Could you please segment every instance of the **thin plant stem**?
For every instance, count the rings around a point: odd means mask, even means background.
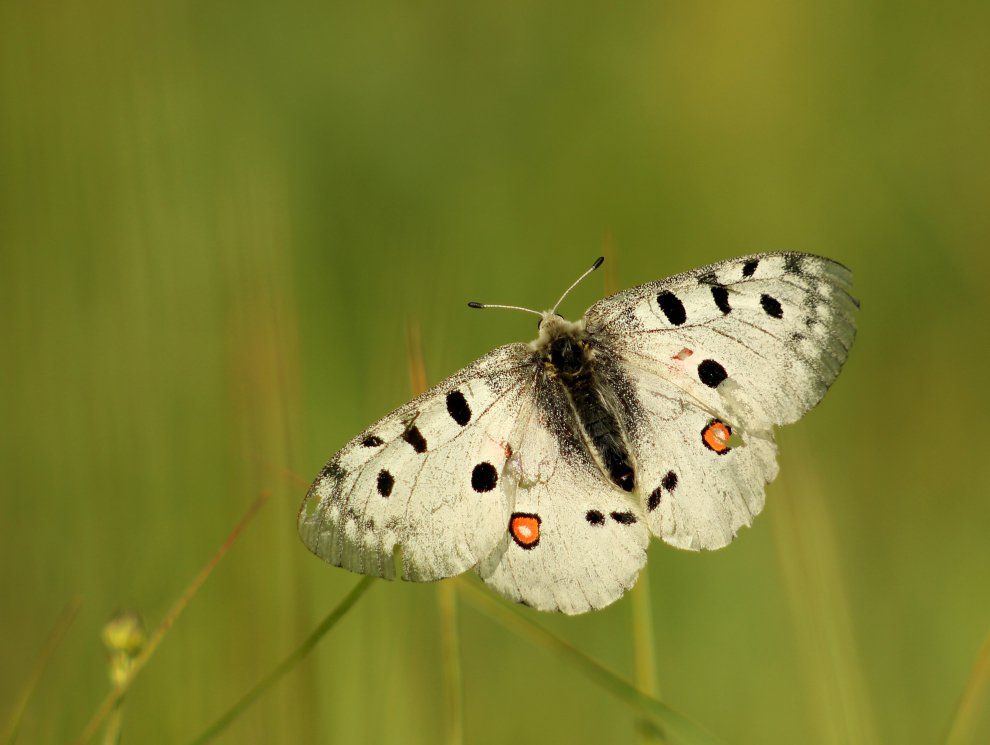
[[[879,741],[870,703],[870,697],[857,648],[849,605],[826,499],[813,462],[807,459],[782,474],[782,495],[774,500],[770,512],[787,601],[794,615],[794,625],[813,700],[817,706],[818,731],[822,742],[871,744]],[[799,475],[801,487],[796,489],[795,473]],[[800,440],[803,436],[795,432],[790,438]]]
[[[631,599],[631,614],[634,673],[634,681],[638,690],[654,699],[659,697],[659,686],[656,673],[653,618],[651,605],[650,576],[648,566],[644,566],[640,573],[636,586],[630,591]],[[638,728],[639,738],[642,743],[662,743],[666,741],[662,731],[650,726],[648,721],[642,719]]]
[[[446,709],[445,733],[447,745],[460,745],[464,742],[463,689],[456,599],[452,581],[442,581],[436,586],[443,679]],[[426,390],[427,382],[419,325],[411,321],[407,327],[408,371],[413,396],[418,396]]]
[[[523,613],[522,609],[496,600],[487,593],[465,581],[456,583],[468,601],[487,616],[497,621],[514,632],[556,653],[564,660],[574,665],[590,679],[636,710],[638,714],[657,726],[672,740],[683,745],[714,745],[720,741],[690,720],[653,697],[647,695],[630,683],[530,619]]]
[[[421,337],[419,326],[416,322],[410,322],[407,326],[407,361],[410,386],[414,396],[418,396],[427,389],[427,380],[423,355]]]
[[[648,567],[644,567],[640,574],[637,585],[632,589],[632,624],[634,655],[634,678],[638,688],[643,692],[654,697],[659,696],[659,687],[654,663],[655,657],[653,633],[653,623],[649,589],[650,587]]]
[[[365,575],[354,587],[301,644],[267,675],[252,688],[225,713],[193,741],[192,745],[201,745],[210,741],[224,730],[245,711],[266,691],[276,682],[306,657],[322,638],[329,631],[339,622],[371,586],[376,578]]]
[[[437,583],[437,594],[440,628],[440,636],[447,715],[446,728],[446,742],[450,745],[461,745],[464,741],[463,700],[463,686],[461,664],[456,592],[454,587],[456,580],[452,579]]]
[[[69,628],[77,616],[81,605],[81,600],[78,596],[71,599],[61,610],[30,675],[13,708],[11,716],[3,735],[2,741],[8,745],[14,745],[17,737],[23,716],[32,697],[48,665]]]
[[[975,733],[981,712],[985,712],[990,701],[990,633],[989,631],[980,649],[963,691],[954,716],[949,728],[946,745],[968,745],[975,742]]]
[[[644,566],[640,573],[637,583],[630,591],[634,681],[638,690],[653,698],[659,698],[659,686],[657,677],[654,639],[655,635],[652,616],[650,575],[648,566]],[[604,291],[607,296],[618,292],[618,278],[617,251],[614,238],[610,232],[603,237],[603,253],[605,257]],[[665,742],[663,735],[646,720],[641,720],[638,727],[639,741],[644,744]]]
[[[107,725],[104,731],[103,741],[104,745],[119,745],[122,730],[123,718],[123,705],[124,699],[122,698],[113,709],[107,720]]]
[[[270,497],[270,491],[264,490],[251,504],[217,551],[187,587],[159,625],[151,635],[139,654],[133,660],[128,677],[113,689],[103,701],[77,741],[75,745],[84,745],[90,741],[103,722],[118,705],[129,689],[134,680],[160,644],[164,637],[220,561],[238,538],[244,529]]]

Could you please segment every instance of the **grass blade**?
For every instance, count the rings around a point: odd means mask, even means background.
[[[349,611],[374,582],[375,577],[365,576],[297,648],[198,737],[194,740],[192,745],[201,745],[210,741],[225,729],[279,679],[304,659],[328,631],[332,629]]]
[[[442,666],[446,708],[446,745],[461,745],[464,740],[463,705],[463,689],[456,598],[452,583],[439,581],[436,586]],[[428,388],[419,325],[411,321],[407,326],[407,356],[410,384],[413,396],[421,395]]]
[[[81,606],[81,600],[78,596],[69,601],[60,613],[41,653],[14,707],[2,740],[7,745],[14,745],[24,713],[47,667],[64,636],[75,619]]]
[[[656,699],[643,693],[627,681],[527,617],[520,608],[502,603],[483,591],[463,580],[456,580],[458,587],[475,607],[513,631],[552,651],[581,670],[593,681],[635,709],[642,716],[661,729],[673,741],[687,745],[716,745],[720,741],[687,718]]]
[[[437,596],[439,613],[441,650],[447,715],[446,728],[446,744],[451,745],[461,745],[464,741],[463,700],[463,689],[460,650],[460,638],[458,628],[457,601],[454,583],[450,581],[437,582]]]
[[[251,520],[270,497],[270,492],[265,490],[255,499],[216,552],[188,586],[153,633],[149,637],[147,643],[133,661],[129,676],[111,691],[102,703],[76,742],[76,745],[84,745],[91,740],[103,722],[118,705],[141,670],[185,608]]]
[[[630,592],[632,608],[631,624],[633,649],[634,681],[637,689],[648,696],[655,699],[659,697],[659,686],[657,677],[654,641],[655,636],[652,615],[649,567],[644,565],[637,582]],[[619,292],[618,279],[617,251],[614,238],[609,231],[603,238],[603,254],[605,258],[604,290],[607,297]],[[665,739],[662,732],[657,730],[648,720],[640,720],[638,730],[640,743],[664,743]]]
[[[988,632],[979,652],[975,663],[964,688],[946,739],[946,745],[968,745],[975,742],[974,735],[980,718],[981,710],[984,714],[990,703],[988,693],[990,686],[990,632]]]
[[[827,503],[813,462],[806,460],[780,477],[785,486],[769,511],[777,544],[786,597],[794,615],[794,627],[818,723],[816,729],[821,742],[840,744],[854,742],[868,745],[879,741],[861,661],[856,645],[853,624]],[[810,452],[810,447],[797,447],[797,451]],[[800,487],[794,479],[798,474]]]
[[[632,631],[634,682],[638,691],[655,700],[659,697],[659,687],[656,671],[653,621],[651,604],[650,577],[648,566],[644,566],[640,573],[637,583],[630,591],[632,616],[631,621]],[[658,729],[647,720],[640,720],[638,729],[640,743],[666,743],[663,731]]]

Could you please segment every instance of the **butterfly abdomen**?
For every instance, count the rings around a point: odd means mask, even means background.
[[[597,370],[591,348],[585,340],[562,334],[548,345],[548,364],[558,382],[566,392],[570,406],[584,436],[585,443],[610,480],[625,491],[630,492],[635,488],[635,471],[626,445],[627,437],[616,413],[617,405],[612,400],[614,395]]]

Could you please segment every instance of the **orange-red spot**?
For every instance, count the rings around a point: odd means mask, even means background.
[[[727,443],[731,435],[731,428],[724,423],[718,420],[714,420],[708,424],[702,432],[702,438],[705,445],[718,454],[723,454],[727,452],[731,449]]]
[[[540,537],[540,519],[538,515],[525,513],[516,513],[511,516],[509,527],[510,533],[517,544],[525,549],[530,549],[536,546]]]
[[[683,348],[680,352],[671,358],[675,360],[683,361],[693,355],[693,351],[688,348]]]

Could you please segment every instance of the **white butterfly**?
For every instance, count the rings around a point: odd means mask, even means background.
[[[402,579],[429,582],[475,569],[486,583],[506,597],[542,610],[576,614],[611,604],[632,586],[644,563],[651,533],[674,546],[693,550],[722,548],[764,508],[764,485],[777,475],[772,426],[793,422],[818,403],[839,372],[856,334],[850,271],[829,259],[802,253],[764,253],[717,263],[618,293],[595,303],[581,320],[571,323],[552,311],[541,312],[537,340],[499,347],[380,420],[336,452],[309,490],[298,517],[299,534],[311,551],[330,563],[360,573],[392,579],[399,563]]]

